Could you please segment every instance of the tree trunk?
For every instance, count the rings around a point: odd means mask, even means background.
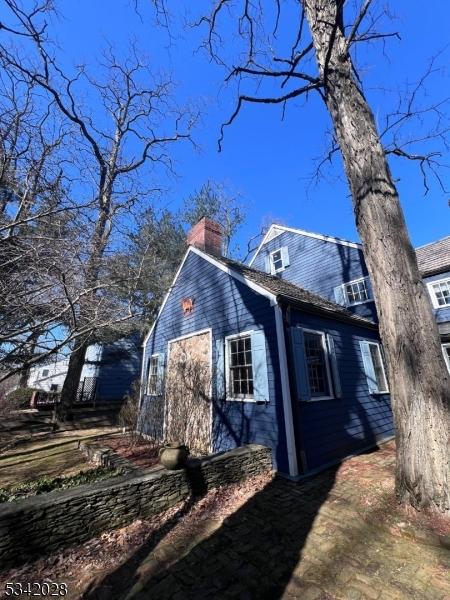
[[[85,343],[73,351],[70,356],[67,374],[62,389],[60,403],[55,405],[55,419],[60,422],[66,421],[72,419],[72,407],[76,397],[87,350],[88,344]]]
[[[59,406],[55,411],[55,420],[60,421],[64,421],[71,418],[71,409],[77,393],[88,344],[84,343],[70,355],[68,370],[61,393],[61,398]],[[107,227],[110,203],[109,198],[103,199],[101,203],[102,207],[96,222],[91,244],[92,249],[88,261],[85,282],[86,289],[93,288],[97,284],[101,260],[103,256],[109,234]],[[88,309],[90,304],[89,299],[95,297],[95,291],[91,295],[88,294],[80,306],[80,326],[83,322],[83,317]]]
[[[415,508],[429,507],[445,512],[450,512],[449,462],[450,452],[450,380],[443,358],[439,334],[427,292],[419,271],[415,252],[410,241],[398,197],[370,108],[354,77],[351,58],[346,49],[346,40],[341,27],[336,0],[304,0],[304,6],[314,43],[318,65],[325,82],[325,101],[333,123],[352,194],[357,226],[363,244],[365,257],[373,286],[380,325],[380,333],[388,361],[391,397],[396,430],[397,463],[396,474],[396,492],[400,502],[411,503]]]

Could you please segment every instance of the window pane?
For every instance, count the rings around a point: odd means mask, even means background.
[[[348,301],[349,305],[350,304],[367,301],[369,298],[368,292],[365,279],[362,280],[348,283],[345,287]]]
[[[281,270],[283,268],[283,264],[281,250],[278,250],[271,255],[272,263],[275,271]]]
[[[251,336],[247,336],[229,341],[229,352],[230,354],[229,369],[230,393],[234,396],[241,397],[251,397],[253,393],[252,355],[251,350]]]
[[[157,389],[158,367],[158,356],[155,356],[150,359],[148,375],[148,382],[147,395],[157,395]]]
[[[328,396],[330,392],[328,383],[328,379],[326,365],[326,358],[322,343],[322,335],[308,332],[304,332],[305,351],[311,395],[317,397],[324,396]]]
[[[445,306],[450,305],[450,279],[433,285],[432,288],[435,294],[438,306]]]
[[[374,344],[369,344],[370,351],[376,379],[377,384],[379,391],[387,391],[387,384],[385,376],[382,362],[380,349],[378,345]]]

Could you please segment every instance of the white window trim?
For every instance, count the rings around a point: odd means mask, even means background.
[[[442,350],[444,357],[445,362],[450,375],[450,357],[447,353],[445,349],[448,348],[450,348],[450,343],[443,343],[442,345],[441,343]]]
[[[309,399],[303,401],[308,402],[312,402],[326,400],[332,400],[336,398],[332,393],[334,388],[333,387],[333,383],[331,375],[330,365],[330,361],[328,349],[326,341],[326,332],[307,328],[301,328],[303,332],[315,334],[321,336],[322,347],[324,351],[326,371],[327,373],[328,386],[331,395],[325,396],[313,396],[311,395]],[[306,360],[306,346],[305,348],[305,362]],[[306,369],[307,371],[307,364]],[[309,386],[309,379],[308,384]]]
[[[230,395],[230,383],[229,352],[229,341],[241,338],[250,336],[250,339],[255,330],[248,330],[250,331],[240,332],[237,334],[233,334],[225,337],[225,381],[226,391],[225,400],[232,402],[240,402],[255,403],[258,401],[254,398],[248,397],[238,397]],[[252,356],[252,370],[253,368],[253,354]]]
[[[372,392],[371,395],[384,394],[388,394],[390,393],[388,380],[387,376],[384,362],[383,358],[383,354],[381,350],[381,346],[379,342],[372,340],[368,339],[364,340],[370,345],[375,345],[378,349],[378,351],[383,372],[385,382],[387,387],[383,390],[379,390],[375,392]]]
[[[271,274],[274,274],[279,273],[285,270],[286,266],[284,265],[282,249],[281,250],[281,247],[270,252],[269,257],[271,268]],[[277,253],[278,252],[280,253],[280,257],[282,264],[281,268],[275,269],[275,267],[273,259],[273,255]]]
[[[151,362],[153,358],[158,357],[157,370],[157,378],[158,376],[159,362],[159,358],[161,354],[162,353],[155,353],[151,355],[150,355],[147,360],[147,379],[145,389],[145,395],[147,396],[156,397],[159,395],[157,394],[152,394],[149,392],[150,374],[150,368]]]
[[[445,278],[428,282],[427,285],[430,297],[432,302],[433,308],[438,309],[443,309],[447,308],[448,309],[450,308],[450,304],[444,305],[442,305],[442,306],[438,304],[436,295],[434,289],[433,291],[433,286],[444,282],[450,282],[450,277],[445,277]]]
[[[369,298],[368,300],[355,302],[351,302],[349,301],[346,287],[351,284],[357,283],[361,281],[364,281],[368,278],[364,277],[362,277],[357,279],[346,282],[342,284],[342,288],[346,306],[355,306],[360,305],[367,304],[371,302],[375,302],[373,298]],[[369,289],[367,285],[366,284],[366,289],[369,295]]]

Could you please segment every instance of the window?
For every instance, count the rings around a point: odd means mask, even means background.
[[[235,398],[253,398],[254,391],[253,378],[252,350],[251,339],[251,335],[244,335],[242,336],[233,338],[228,340],[229,395]]]
[[[158,369],[159,355],[152,355],[149,360],[148,372],[147,395],[157,395],[158,391]]]
[[[42,373],[42,377],[47,377],[49,374],[49,370],[47,369],[43,369]]]
[[[50,390],[51,392],[55,392],[58,391],[58,384],[51,384],[50,386]]]
[[[283,247],[278,249],[271,252],[266,258],[266,271],[272,274],[278,273],[284,270],[290,264],[289,259],[288,247]]]
[[[326,398],[331,396],[330,389],[330,378],[324,334],[320,332],[315,332],[304,330],[304,340],[305,354],[310,393],[312,398]]]
[[[366,341],[360,341],[360,343],[363,360],[364,369],[370,393],[388,393],[389,390],[380,346],[378,342]]]
[[[375,378],[379,391],[387,391],[388,388],[384,370],[381,353],[379,345],[374,343],[370,343],[369,346],[372,362],[375,374]]]
[[[447,306],[450,306],[450,278],[429,283],[428,285],[434,308],[439,308]]]
[[[449,373],[450,373],[450,343],[444,343],[446,344],[442,344],[442,348],[444,356]]]
[[[271,253],[271,259],[273,267],[274,272],[277,272],[283,270],[283,262],[282,258],[281,249]]]
[[[365,278],[358,280],[344,284],[344,289],[348,305],[359,304],[357,303],[367,302],[369,299],[369,294]]]

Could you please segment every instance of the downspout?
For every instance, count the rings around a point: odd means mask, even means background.
[[[296,477],[299,475],[293,418],[292,402],[290,390],[290,381],[287,357],[285,335],[283,319],[283,311],[281,306],[278,301],[274,305],[277,339],[278,353],[280,366],[280,370],[285,426],[289,471],[290,477]]]

